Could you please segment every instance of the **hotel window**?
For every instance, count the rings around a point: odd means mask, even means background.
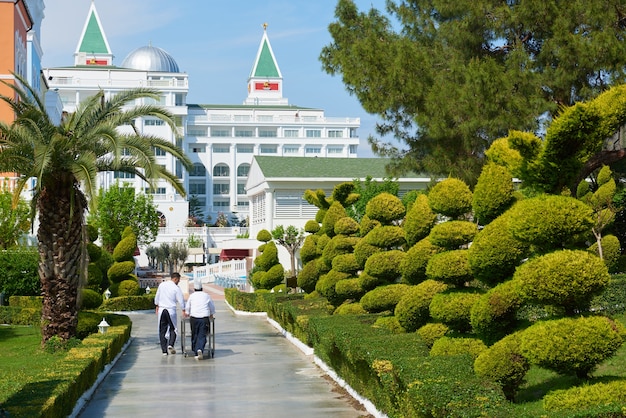
[[[277,130],[275,129],[260,129],[259,132],[259,137],[266,137],[264,138],[271,137],[277,137]]]
[[[343,136],[343,131],[341,130],[329,130],[328,133],[328,137],[331,138],[342,138]]]
[[[357,130],[356,128],[350,128],[350,136],[351,138],[355,138],[358,137]]]
[[[238,183],[237,186],[237,194],[240,195],[244,195],[246,194],[245,183]]]
[[[305,154],[310,155],[308,154],[313,154],[317,155],[321,154],[321,146],[306,146],[305,149]]]
[[[240,177],[244,177],[248,176],[249,171],[250,167],[250,164],[246,163],[243,163],[239,165],[237,169],[237,176]]]
[[[214,183],[213,186],[213,194],[216,195],[220,195],[229,194],[230,192],[230,188],[228,183]]]
[[[206,147],[205,145],[195,144],[190,144],[189,147],[189,151],[192,153],[202,153],[206,152]]]
[[[192,177],[202,177],[206,176],[206,169],[204,165],[199,163],[195,163],[192,168],[189,172],[189,176]]]
[[[343,152],[343,147],[328,147],[327,149],[327,153],[330,154],[342,154]]]
[[[175,96],[175,106],[181,106],[185,105],[185,95],[181,93],[176,93]]]
[[[283,147],[283,152],[285,155],[290,154],[298,154],[299,152],[300,146],[296,145],[286,145],[284,146]]]
[[[249,201],[245,200],[247,201],[238,201],[237,203],[237,207],[241,209],[248,210],[249,208]]]
[[[253,130],[249,129],[237,129],[236,127],[235,132],[235,137],[252,137],[253,135]]]
[[[251,116],[249,115],[234,115],[234,121],[239,122],[247,122],[251,120]]]
[[[237,153],[253,153],[254,151],[254,146],[252,145],[246,145],[240,144],[236,146],[236,149]]]
[[[212,137],[227,137],[231,136],[231,132],[230,129],[216,128],[211,128],[210,131]]]
[[[216,177],[229,177],[230,175],[230,171],[229,167],[225,164],[221,163],[216,165],[213,169],[213,176]]]
[[[284,137],[293,138],[299,137],[299,130],[295,129],[286,129],[282,132],[284,133]]]
[[[213,154],[214,153],[229,153],[230,151],[230,145],[226,144],[214,144],[212,147]]]
[[[315,129],[307,129],[305,132],[307,138],[317,138],[321,137],[321,130]]]
[[[277,152],[277,146],[275,145],[261,145],[260,148],[260,154],[276,154]]]
[[[195,126],[189,126],[187,130],[187,134],[191,136],[207,136],[207,128],[203,127]]]
[[[224,208],[229,208],[230,206],[230,200],[216,200],[213,202],[213,206],[218,209],[221,210]]]
[[[162,120],[158,119],[148,119],[144,121],[144,125],[147,126],[162,126],[166,123]]]
[[[206,182],[204,181],[192,180],[190,181],[189,182],[189,187],[188,194],[191,195],[205,195],[206,193]]]
[[[154,155],[158,157],[165,156],[167,155],[166,151],[160,148],[154,147],[153,146]]]
[[[166,193],[166,189],[165,187],[149,188],[149,187],[144,189],[144,193],[146,194],[159,195],[165,195]]]
[[[357,147],[359,146],[355,145],[349,145],[349,153],[352,154],[356,154],[357,152]]]
[[[133,173],[118,171],[114,171],[114,178],[117,179],[128,179],[135,178],[135,174]]]

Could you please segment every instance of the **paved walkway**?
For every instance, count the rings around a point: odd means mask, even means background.
[[[78,416],[82,418],[101,417],[152,417],[156,416],[179,417],[296,417],[300,418],[329,417],[347,418],[372,416],[361,405],[326,377],[323,371],[313,363],[311,356],[306,356],[286,339],[262,317],[235,315],[223,300],[223,293],[218,288],[205,288],[216,302],[216,345],[215,358],[198,361],[193,356],[185,357],[180,353],[180,341],[176,342],[177,355],[162,356],[158,341],[156,316],[152,310],[130,313],[133,324],[132,342],[97,388]]]

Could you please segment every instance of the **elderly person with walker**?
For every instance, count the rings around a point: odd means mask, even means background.
[[[215,313],[215,308],[214,303],[208,293],[202,291],[202,282],[197,279],[194,282],[194,291],[188,298],[185,308],[185,316],[189,316],[191,328],[191,339],[192,351],[196,354],[195,359],[199,360],[203,359],[203,350],[206,344],[206,340],[209,327],[209,322],[213,317]]]
[[[163,356],[167,356],[169,350],[169,354],[175,354],[174,344],[176,340],[176,336],[178,331],[175,325],[177,320],[177,305],[181,306],[183,313],[183,317],[185,314],[184,299],[182,291],[178,284],[180,280],[180,274],[175,272],[171,274],[171,280],[165,281],[159,284],[154,300],[158,317],[159,333],[159,338]]]

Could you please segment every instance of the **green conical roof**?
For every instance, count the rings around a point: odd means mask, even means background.
[[[79,47],[78,52],[82,52],[94,54],[109,54],[110,52],[94,10],[92,9]]]
[[[259,56],[253,77],[266,78],[276,78],[280,76],[276,63],[269,47],[267,39],[265,38],[261,48],[261,52]]]

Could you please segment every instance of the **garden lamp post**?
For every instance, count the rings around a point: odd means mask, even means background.
[[[98,326],[99,330],[99,332],[102,334],[106,334],[110,325],[106,322],[105,318],[104,317]]]
[[[104,298],[108,300],[110,298],[111,294],[110,290],[107,288],[104,293]]]

